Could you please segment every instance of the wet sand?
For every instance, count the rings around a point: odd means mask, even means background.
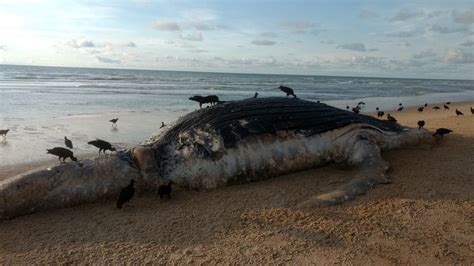
[[[97,138],[106,140],[110,142],[118,149],[134,146],[159,130],[162,121],[168,124],[176,120],[182,113],[176,112],[172,113],[166,112],[155,112],[131,112],[125,113],[80,115],[47,119],[42,119],[27,121],[19,121],[11,122],[3,127],[11,128],[4,142],[0,136],[0,171],[22,164],[26,164],[49,161],[58,158],[46,154],[46,150],[57,146],[64,147],[64,135],[72,140],[74,147],[73,151],[76,157],[82,158],[91,154],[97,154],[98,150],[94,147],[86,143]],[[113,127],[109,120],[118,117],[117,127]]]
[[[431,104],[422,114],[412,108],[399,112],[391,112],[401,124],[415,127],[417,121],[423,119],[430,130],[442,127],[453,129],[454,133],[446,136],[433,148],[417,147],[385,152],[382,156],[393,166],[390,175],[392,184],[378,186],[367,194],[339,206],[301,209],[296,206],[314,195],[341,185],[345,176],[350,176],[352,172],[334,165],[249,184],[232,186],[209,192],[195,192],[176,189],[170,201],[160,201],[158,196],[151,194],[139,195],[121,211],[115,210],[115,202],[109,201],[34,214],[0,222],[0,264],[85,263],[162,263],[185,264],[266,264],[270,263],[301,264],[351,263],[356,264],[474,264],[474,117],[469,110],[473,103],[453,104],[450,111],[434,111]],[[0,174],[0,179],[32,167],[22,166]],[[465,113],[464,117],[456,117],[453,110],[457,107]]]

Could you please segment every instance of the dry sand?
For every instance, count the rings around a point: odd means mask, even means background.
[[[110,201],[25,216],[0,222],[0,264],[89,263],[99,264],[108,263],[235,264],[266,264],[270,263],[299,264],[327,264],[331,263],[358,264],[473,264],[474,259],[474,117],[469,110],[470,104],[453,104],[450,111],[435,111],[430,108],[421,114],[413,110],[392,113],[403,125],[416,126],[417,120],[424,119],[430,131],[440,127],[453,128],[454,134],[448,135],[433,148],[411,148],[386,152],[382,155],[393,166],[390,174],[393,184],[378,186],[367,194],[339,206],[298,210],[297,205],[315,194],[340,185],[344,176],[350,175],[351,171],[332,166],[292,174],[260,182],[228,187],[204,193],[176,189],[171,200],[161,202],[156,195],[140,195],[121,211],[116,210],[114,202]],[[0,179],[25,170],[27,166],[0,173]],[[454,107],[460,108],[466,116],[454,117]]]

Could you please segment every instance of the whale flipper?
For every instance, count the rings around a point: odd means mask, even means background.
[[[358,169],[358,173],[353,177],[351,177],[349,182],[332,191],[315,196],[304,202],[299,205],[301,207],[307,207],[328,206],[340,204],[348,200],[354,199],[356,196],[365,194],[369,190],[380,184],[387,184],[391,183],[386,174],[389,168],[389,163],[383,159],[380,152],[381,150],[377,143],[370,141],[369,137],[362,135],[356,135],[357,139],[348,154],[347,163],[356,166]]]

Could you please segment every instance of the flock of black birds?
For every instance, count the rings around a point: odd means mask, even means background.
[[[73,161],[77,162],[78,161],[71,150],[74,147],[72,141],[65,136],[64,139],[64,143],[67,148],[61,147],[55,147],[51,149],[47,149],[47,154],[58,156],[59,161],[64,162],[68,158]],[[124,204],[128,202],[133,198],[135,191],[134,185],[136,180],[131,179],[129,185],[121,189],[120,193],[117,200],[116,207],[120,210]],[[204,96],[196,95],[188,99],[190,100],[198,102],[200,107],[204,104],[214,105],[223,103],[226,101],[220,101],[217,95]],[[102,152],[106,155],[106,151],[116,151],[112,144],[104,140],[96,139],[87,143],[99,149],[99,158]],[[171,198],[172,186],[173,182],[171,181],[166,185],[161,185],[158,189],[158,194],[162,200],[165,195],[169,199]],[[278,89],[285,93],[287,97],[292,96],[297,99],[294,90],[286,86],[279,86]],[[365,103],[361,101],[354,107],[346,106],[347,110],[352,109],[350,110],[358,115],[365,105]],[[444,128],[440,128],[432,135],[443,137],[443,135],[451,133],[452,130]],[[376,106],[377,118],[382,118],[386,113]],[[394,123],[398,121],[389,113],[387,115],[387,120]],[[0,134],[5,140],[9,129],[0,130]],[[417,109],[418,112],[422,113],[427,106],[428,108],[428,103],[426,103]],[[118,117],[108,121],[112,123],[112,127],[117,127]],[[425,126],[425,120],[420,120],[417,124],[420,130]],[[446,102],[442,107],[446,110],[450,110],[449,106],[451,102]],[[399,103],[397,111],[399,112],[404,109],[403,103]],[[456,116],[465,115],[456,108],[455,112]],[[435,106],[431,109],[438,110],[442,109],[438,106]],[[161,123],[160,129],[166,126],[163,121]],[[474,114],[474,109],[470,107],[471,114]],[[253,97],[257,99],[258,95],[257,91]]]
[[[444,128],[439,128],[432,136],[438,136],[443,137],[443,135],[453,132],[452,130]],[[346,106],[347,110],[351,109],[354,113],[358,114],[361,110],[365,104],[364,102],[359,102],[352,110],[350,106]],[[386,113],[376,106],[377,118],[382,118]],[[417,124],[420,130],[426,125],[425,120],[419,120]],[[428,107],[428,103],[426,103],[422,106],[417,108],[417,111],[421,113]],[[389,112],[387,115],[387,120],[391,122],[398,122]],[[443,106],[444,110],[450,110],[449,106],[452,102],[446,102]],[[397,111],[399,112],[403,110],[404,108],[403,104],[399,102]],[[461,111],[456,108],[455,111],[456,116],[465,115]],[[441,109],[438,105],[431,108],[437,111]],[[474,114],[474,108],[470,107],[471,114]]]

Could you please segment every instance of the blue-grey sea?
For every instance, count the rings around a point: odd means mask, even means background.
[[[252,97],[256,91],[260,97],[283,96],[285,95],[275,87],[282,84],[293,88],[299,98],[315,101],[319,100],[339,107],[352,106],[361,98],[369,103],[365,111],[372,111],[377,106],[386,109],[393,109],[401,102],[408,106],[415,106],[426,102],[465,101],[474,100],[474,80],[403,79],[387,78],[293,75],[241,74],[137,70],[24,66],[0,65],[0,121],[13,121],[59,117],[82,114],[153,111],[176,112],[183,112],[194,110],[198,104],[187,99],[193,95],[207,95],[214,94],[225,101],[242,99]]]

